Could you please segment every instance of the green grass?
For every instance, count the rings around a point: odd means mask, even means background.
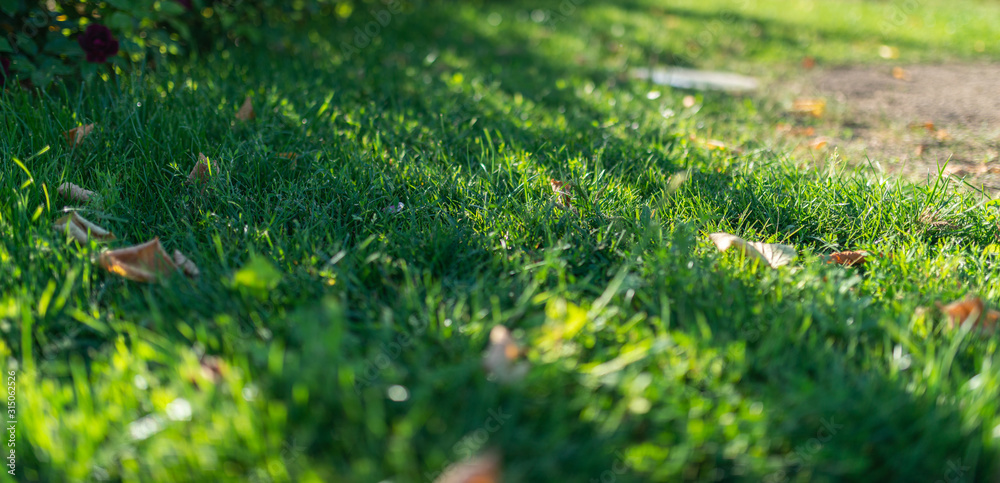
[[[804,54],[829,62],[874,62],[879,44],[899,45],[905,60],[977,59],[997,55],[995,41],[977,54],[975,44],[997,30],[996,4],[926,0],[901,27],[878,39],[888,2],[718,2],[582,2],[564,22],[533,22],[532,10],[560,8],[558,3],[419,4],[393,20],[372,45],[348,61],[338,53],[360,22],[317,21],[279,53],[235,49],[165,72],[34,94],[0,94],[0,351],[17,378],[16,479],[30,481],[428,481],[449,464],[492,447],[503,451],[505,481],[996,481],[1000,382],[997,338],[949,328],[932,304],[977,293],[993,306],[999,301],[997,204],[934,180],[919,186],[832,158],[819,170],[763,136],[780,116],[781,92],[740,98],[698,92],[698,110],[681,106],[686,93],[629,79],[623,68],[675,60],[699,67],[742,66],[753,72],[791,71]],[[201,277],[144,286],[107,273],[95,264],[100,245],[78,246],[50,227],[66,203],[54,191],[64,181],[97,191],[101,200],[78,207],[85,216],[115,232],[118,247],[159,237],[168,250],[181,249],[201,267]],[[487,379],[480,365],[490,328],[505,323],[527,348],[531,369],[523,381],[505,387]],[[797,246],[800,255],[792,265],[777,270],[715,250],[706,234],[717,231]],[[723,10],[737,11],[733,25],[690,56],[685,43]],[[821,256],[842,248],[883,253],[863,271],[826,265]],[[203,194],[183,183],[201,151],[213,161],[213,177]],[[548,179],[573,181],[576,213],[559,209]],[[61,132],[92,121],[98,129],[77,149],[66,148]],[[257,107],[257,121],[237,125],[232,115],[248,93]],[[198,362],[205,355],[223,360],[222,380],[206,379]],[[708,150],[689,136],[739,143],[745,152]],[[936,212],[946,226],[924,224],[923,215]],[[276,153],[298,152],[295,168]]]

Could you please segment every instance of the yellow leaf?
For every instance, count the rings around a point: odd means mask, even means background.
[[[826,101],[822,99],[806,98],[801,98],[793,101],[791,112],[795,114],[806,115],[811,115],[818,118],[822,116],[825,110]]]

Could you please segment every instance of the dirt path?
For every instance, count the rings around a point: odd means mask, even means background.
[[[879,161],[887,171],[902,175],[923,178],[928,174],[936,175],[938,164],[950,159],[946,173],[965,179],[976,186],[983,185],[989,190],[1000,190],[1000,65],[972,64],[944,64],[938,65],[844,67],[812,71],[799,88],[803,95],[812,95],[829,100],[829,110],[818,130],[830,136],[830,146],[835,147],[849,159],[862,162],[867,158]]]

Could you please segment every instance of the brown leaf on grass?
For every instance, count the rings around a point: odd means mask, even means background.
[[[178,269],[175,263],[165,251],[157,237],[150,241],[142,244],[101,253],[99,260],[101,266],[111,272],[131,280],[141,282],[154,282],[169,275]]]
[[[927,145],[923,144],[919,144],[915,149],[915,154],[918,156],[922,156],[923,154],[926,150],[927,149]]]
[[[497,483],[501,481],[501,459],[499,453],[495,451],[490,451],[484,454],[449,466],[435,479],[433,483]]]
[[[178,267],[188,276],[192,278],[199,277],[200,271],[196,265],[181,252],[179,250],[175,250],[173,254],[173,262]]]
[[[816,59],[810,56],[807,56],[802,59],[802,67],[807,70],[811,70],[812,69],[816,66]]]
[[[497,325],[490,331],[490,341],[483,357],[483,368],[500,382],[505,383],[513,382],[522,379],[526,374],[529,368],[526,361],[519,361],[523,354],[522,350],[514,340],[506,326]]]
[[[867,257],[871,255],[867,252],[863,251],[843,251],[839,252],[833,253],[828,256],[827,263],[835,263],[847,267],[864,265],[867,261]]]
[[[115,236],[105,229],[84,218],[75,211],[56,220],[52,227],[61,231],[67,231],[75,240],[84,245],[91,238],[98,242],[102,242],[114,240]]]
[[[77,145],[94,130],[95,124],[92,123],[87,125],[77,127],[63,133],[67,142],[71,147],[75,147]]]
[[[555,179],[550,179],[550,185],[554,193],[558,195],[559,202],[563,207],[570,208],[571,206],[571,189],[572,185]]]
[[[189,174],[187,181],[189,184],[206,183],[209,177],[209,170],[208,158],[203,153],[199,153],[199,159]]]
[[[898,67],[893,67],[892,72],[892,77],[898,80],[909,80],[910,78],[909,74],[906,70],[902,68],[897,66]]]
[[[826,102],[824,99],[812,98],[800,98],[794,100],[791,111],[793,114],[808,115],[818,118],[822,116],[825,110]]]
[[[939,129],[933,133],[934,137],[937,141],[942,142],[947,141],[952,139],[952,137],[948,131],[943,129]]]
[[[248,95],[244,102],[238,111],[236,115],[236,119],[244,122],[252,120],[256,118],[256,115],[252,103],[251,99]]]
[[[741,252],[747,256],[756,258],[766,263],[773,268],[776,268],[787,264],[797,256],[797,252],[793,246],[781,244],[770,244],[759,242],[750,242],[731,234],[722,232],[710,234],[709,237],[719,250],[723,252],[734,246]]]
[[[1000,312],[992,309],[987,310],[981,298],[974,296],[968,296],[966,299],[953,302],[943,306],[939,303],[935,303],[938,307],[949,319],[949,326],[953,328],[970,321],[980,328],[984,328],[995,331],[998,320],[1000,320]]]
[[[62,196],[72,201],[75,201],[83,203],[87,202],[95,193],[93,192],[71,183],[66,182],[57,187],[57,192]]]

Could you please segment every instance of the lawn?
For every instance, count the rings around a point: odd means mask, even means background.
[[[815,1],[814,0],[408,2],[368,44],[355,39],[374,14],[315,19],[260,47],[235,47],[174,66],[39,92],[0,91],[0,348],[15,400],[16,475],[18,481],[254,481],[432,482],[447,466],[482,454],[500,455],[505,482],[757,481],[998,481],[1000,358],[995,334],[954,323],[936,307],[975,294],[993,309],[1000,300],[1000,204],[941,176],[919,184],[887,176],[874,161],[792,150],[773,134],[792,99],[774,88],[743,96],[673,89],[631,77],[630,68],[669,65],[732,70],[770,80],[798,75],[803,56],[823,65],[884,63],[879,46],[896,47],[901,61],[985,60],[999,56],[1000,6],[987,1]],[[149,284],[127,280],[100,267],[100,252],[154,239],[196,262],[200,277],[173,274]],[[750,256],[719,251],[708,237],[717,231],[795,247],[798,257],[777,269]],[[523,350],[524,377],[507,379],[482,367],[493,327],[505,325]],[[116,241],[79,243],[52,225],[67,207],[112,232]],[[827,263],[830,252],[863,249],[871,254],[860,268]],[[67,181],[97,193],[86,203],[70,201],[56,192]],[[97,127],[76,146],[67,145],[63,132],[92,122]],[[202,186],[186,182],[201,152],[210,160]],[[257,117],[244,123],[234,117],[248,95]],[[552,192],[551,179],[570,183],[566,196]]]

